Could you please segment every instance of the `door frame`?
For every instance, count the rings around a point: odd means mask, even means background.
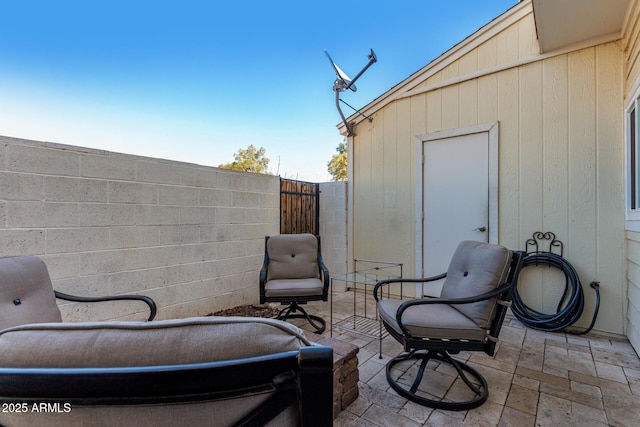
[[[424,240],[423,227],[424,219],[423,215],[424,209],[423,189],[424,183],[424,143],[444,139],[481,133],[488,133],[488,174],[488,202],[489,234],[488,239],[489,243],[498,244],[498,173],[499,153],[498,149],[499,141],[499,122],[495,122],[423,134],[416,136],[416,173],[415,217],[416,225],[416,246],[415,251],[416,266],[415,277],[423,277],[424,268],[423,261]]]

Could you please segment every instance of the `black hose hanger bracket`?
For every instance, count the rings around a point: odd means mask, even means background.
[[[600,301],[599,282],[591,282],[590,287],[596,291],[596,302],[592,321],[587,329],[580,332],[566,329],[578,321],[584,311],[584,291],[579,277],[575,269],[563,256],[563,245],[552,232],[538,232],[533,233],[533,237],[526,241],[526,255],[523,262],[523,268],[534,266],[544,266],[556,268],[562,271],[565,276],[565,288],[562,296],[557,306],[556,313],[549,314],[540,312],[526,306],[519,295],[517,285],[514,290],[513,301],[511,309],[515,316],[524,324],[530,328],[548,332],[561,331],[578,335],[586,334],[591,331],[595,323],[599,309]],[[548,251],[541,250],[541,246],[547,241]]]

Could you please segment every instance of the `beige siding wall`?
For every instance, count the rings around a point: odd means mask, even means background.
[[[625,100],[631,96],[638,86],[640,77],[640,0],[633,0],[628,14],[628,18],[623,29],[623,34],[622,47],[624,51],[624,61]]]
[[[626,263],[628,294],[628,300],[626,334],[636,350],[640,353],[640,233],[627,230],[627,258]],[[623,41],[623,46],[625,53],[624,63],[625,105],[631,100],[640,82],[640,1],[635,0],[631,7],[630,18],[626,24],[623,33],[625,37]]]
[[[626,334],[637,352],[640,352],[640,233],[627,231],[627,270],[628,292],[629,305],[627,311],[627,327]]]
[[[593,280],[601,280],[602,306],[596,329],[623,334],[625,301],[624,254],[623,168],[622,53],[618,42],[552,55],[539,56],[532,13],[528,13],[471,49],[423,81],[416,84],[373,115],[373,122],[362,121],[355,129],[355,137],[350,138],[353,152],[353,257],[406,263],[406,273],[416,270],[416,245],[420,245],[420,236],[416,235],[416,188],[418,177],[415,135],[499,121],[499,242],[513,249],[524,249],[525,241],[536,231],[553,231],[565,244],[565,256],[576,268],[586,287],[586,313],[579,325],[588,325],[595,298],[588,284]],[[530,297],[545,309],[556,304],[555,294],[534,283]]]
[[[279,229],[279,178],[273,176],[235,172],[183,163],[55,144],[0,137],[0,257],[26,254],[41,256],[47,264],[56,289],[78,295],[92,295],[136,293],[149,295],[159,304],[158,318],[175,318],[202,315],[233,306],[259,302],[258,272],[262,265],[265,235],[277,234]],[[140,314],[130,315],[145,306],[132,303],[86,305],[59,301],[65,320],[95,320],[141,318]]]

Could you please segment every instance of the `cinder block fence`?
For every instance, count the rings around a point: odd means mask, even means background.
[[[320,183],[320,230],[323,259],[329,269],[332,276],[345,275],[347,271],[347,182],[332,182]]]
[[[141,293],[153,297],[160,306],[158,318],[172,318],[207,314],[217,310],[258,301],[257,278],[264,252],[264,236],[279,233],[279,177],[236,172],[184,163],[44,142],[39,142],[0,136],[0,256],[29,254],[41,256],[47,262],[56,290],[82,295]],[[65,320],[93,319],[98,320],[131,318],[131,311],[144,311],[144,306],[104,303],[89,307],[82,304],[60,304]]]

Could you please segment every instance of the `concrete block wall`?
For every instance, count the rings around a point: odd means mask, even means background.
[[[258,272],[262,264],[265,235],[277,234],[279,229],[279,179],[275,176],[236,172],[184,163],[51,143],[32,141],[0,136],[0,256],[28,254],[42,257],[46,261],[55,289],[73,294],[90,295],[139,293],[151,296],[159,305],[158,319],[204,315],[233,306],[258,302]],[[102,303],[89,305],[59,302],[65,321],[143,318],[144,308],[137,303]]]
[[[347,271],[347,182],[328,182],[320,184],[320,231],[323,259],[332,276],[344,275]]]

